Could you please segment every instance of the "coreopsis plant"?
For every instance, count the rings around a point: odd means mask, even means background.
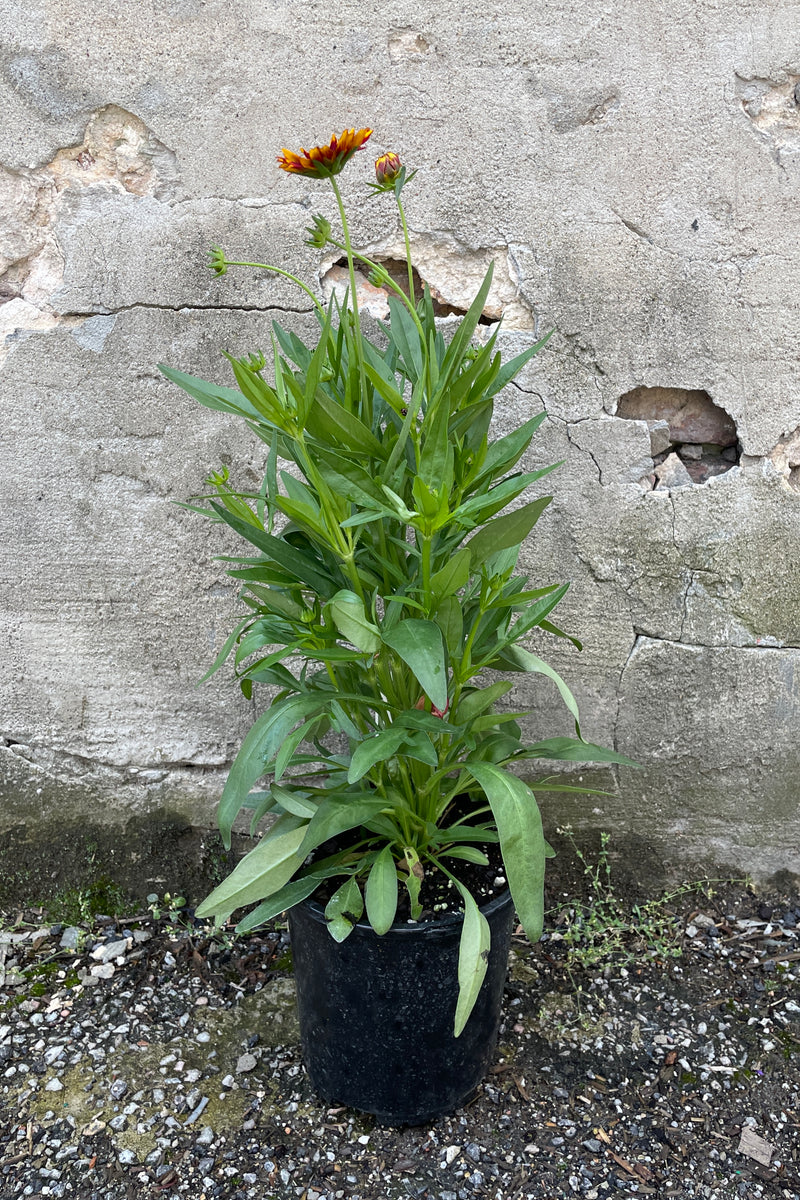
[[[550,501],[549,495],[514,503],[553,468],[518,469],[545,413],[498,439],[492,436],[493,401],[546,341],[546,337],[504,364],[497,349],[498,328],[481,344],[472,340],[490,288],[492,269],[448,344],[436,319],[429,292],[416,301],[402,191],[411,178],[394,152],[379,157],[374,192],[393,196],[406,241],[408,294],[378,265],[354,251],[336,176],[372,133],[349,129],[326,145],[280,155],[277,165],[288,172],[328,181],[337,199],[341,236],[320,215],[309,229],[311,245],[343,249],[350,268],[347,301],[323,307],[310,287],[276,266],[235,263],[215,247],[210,267],[220,275],[234,265],[259,266],[294,279],[314,303],[320,329],[314,345],[273,322],[270,351],[230,360],[236,387],[223,387],[162,366],[163,373],[203,405],[241,417],[268,448],[263,484],[256,494],[237,490],[225,470],[210,476],[211,494],[191,506],[231,528],[243,543],[228,574],[241,584],[242,615],[211,670],[231,656],[244,695],[263,686],[268,703],[244,739],[221,796],[218,822],[227,847],[239,812],[251,809],[253,831],[268,814],[273,820],[256,845],[196,911],[220,919],[255,903],[236,928],[250,930],[327,886],[326,916],[332,937],[343,941],[364,912],[377,935],[384,935],[396,919],[399,889],[407,889],[412,919],[420,918],[420,883],[429,872],[441,872],[458,892],[463,909],[455,1032],[463,1030],[486,970],[490,928],[459,872],[459,864],[488,864],[486,846],[498,842],[516,911],[531,941],[542,930],[545,841],[535,792],[567,787],[550,777],[529,785],[514,769],[528,760],[627,761],[580,738],[576,702],[562,678],[523,643],[534,629],[565,638],[551,618],[568,585],[529,580],[517,568],[518,554]],[[576,736],[525,741],[516,714],[501,707],[513,684],[487,672],[537,672],[554,685],[575,723]],[[356,303],[355,262],[390,291],[390,317],[377,340],[364,336]]]

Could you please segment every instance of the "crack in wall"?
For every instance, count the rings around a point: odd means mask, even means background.
[[[590,448],[582,446],[573,438],[571,430],[573,425],[577,422],[564,422],[566,434],[570,445],[576,448],[579,452],[587,454],[592,461],[598,473],[598,482],[600,486],[604,486],[603,471],[596,457]]]
[[[177,304],[173,305],[151,302],[133,302],[133,303],[116,307],[112,309],[106,308],[65,312],[60,315],[64,320],[75,319],[87,319],[100,316],[116,316],[122,313],[134,311],[141,309],[174,312],[211,311],[226,311],[264,313],[276,312],[301,315],[315,312],[311,306],[297,308],[276,304],[261,306],[256,305],[216,304]]]
[[[166,782],[172,776],[186,774],[205,776],[229,771],[234,758],[222,758],[201,762],[185,759],[126,764],[115,763],[93,755],[22,742],[12,736],[0,734],[0,753],[3,749],[49,778],[71,782],[79,782],[100,774],[106,778],[111,777],[118,786],[151,785]]]
[[[625,217],[615,209],[610,209],[618,219],[629,231],[633,233],[641,240],[650,245],[655,245],[652,237],[643,229],[637,224]]]

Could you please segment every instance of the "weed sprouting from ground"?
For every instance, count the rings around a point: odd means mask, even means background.
[[[558,910],[551,910],[555,928],[550,940],[563,942],[566,950],[565,967],[593,968],[611,960],[624,965],[644,957],[663,961],[681,957],[684,927],[676,902],[692,893],[712,902],[719,885],[747,880],[705,879],[684,883],[643,904],[627,904],[616,892],[612,874],[609,852],[610,834],[602,833],[596,861],[590,861],[575,840],[570,826],[558,830],[566,839],[581,864],[588,886],[589,895],[586,901],[573,900]]]
[[[47,918],[53,921],[75,926],[86,925],[91,926],[98,915],[114,916],[122,914],[131,906],[121,888],[108,876],[102,875],[84,886],[66,889],[53,897],[46,907]]]

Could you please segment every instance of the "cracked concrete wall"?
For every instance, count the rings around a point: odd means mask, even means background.
[[[273,160],[279,148],[322,140],[345,126],[374,126],[372,149],[397,149],[419,174],[406,195],[418,269],[448,304],[461,307],[489,255],[503,268],[490,317],[505,311],[510,353],[552,326],[556,335],[498,406],[499,427],[547,409],[548,421],[530,461],[565,460],[553,481],[556,497],[525,555],[538,581],[572,580],[562,620],[586,648],[544,647],[582,701],[584,733],[640,760],[640,772],[585,772],[615,793],[547,809],[546,818],[645,840],[672,863],[710,861],[759,874],[800,869],[796,663],[800,660],[800,425],[797,191],[800,180],[800,9],[790,4],[683,0],[665,10],[637,0],[622,11],[593,0],[570,12],[549,0],[536,6],[397,0],[376,12],[348,0],[330,6],[166,0],[101,15],[89,0],[32,0],[0,11],[0,270],[1,536],[0,782],[3,826],[72,817],[114,822],[164,806],[209,824],[222,777],[252,714],[226,678],[194,688],[233,622],[235,597],[214,557],[225,541],[171,502],[197,493],[208,470],[228,461],[241,481],[258,479],[260,447],[221,417],[195,408],[156,374],[157,360],[225,379],[219,346],[241,353],[263,344],[271,316],[310,330],[307,306],[289,283],[249,270],[214,279],[202,266],[208,245],[220,242],[231,256],[278,262],[322,286],[316,254],[302,244],[311,211],[336,216],[330,195],[315,182],[281,175]],[[737,461],[700,485],[676,462],[658,465],[648,421],[615,415],[620,398],[643,388],[704,392],[736,423]],[[361,245],[395,258],[402,247],[382,202],[367,198],[371,159],[363,153],[341,178]],[[568,731],[545,686],[521,680],[514,706],[532,708],[531,733]]]

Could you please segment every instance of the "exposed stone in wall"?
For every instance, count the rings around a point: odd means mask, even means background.
[[[433,52],[434,48],[426,35],[413,27],[398,27],[391,32],[388,39],[388,49],[391,62],[400,63],[406,60],[422,59]]]
[[[783,79],[737,78],[737,89],[743,108],[759,135],[765,139],[775,151],[800,151],[800,74],[785,73]]]
[[[415,291],[423,283],[428,285],[439,315],[461,314],[468,309],[492,261],[494,265],[493,282],[482,314],[486,324],[503,318],[503,328],[511,330],[530,330],[536,327],[534,314],[519,293],[519,282],[513,260],[508,248],[503,246],[474,250],[461,246],[452,236],[416,233],[411,236],[412,258],[415,269]],[[376,245],[359,248],[371,260],[384,264],[402,287],[406,264],[404,244],[398,239],[388,239]],[[358,271],[356,281],[359,308],[380,320],[389,316],[388,298],[392,289],[373,287],[363,271]],[[335,292],[342,298],[349,283],[347,267],[340,260],[328,261],[321,268],[320,275],[325,301]]]
[[[0,238],[0,363],[12,347],[34,330],[49,330],[60,324],[79,326],[85,318],[64,317],[49,302],[64,280],[64,254],[55,230],[59,216],[77,193],[93,187],[127,192],[139,197],[171,198],[176,192],[178,177],[175,155],[157,139],[139,118],[115,105],[108,105],[91,115],[81,144],[59,150],[50,162],[40,168],[12,171],[0,165],[0,206],[5,222]]]
[[[772,452],[769,457],[787,483],[789,487],[796,491],[800,492],[800,426],[794,432],[781,439]]]
[[[677,388],[638,387],[622,395],[618,403],[615,416],[645,422],[650,430],[654,469],[649,478],[650,487],[667,489],[705,483],[708,479],[727,472],[739,461],[738,436],[735,423],[728,413],[713,402],[706,391]]]

